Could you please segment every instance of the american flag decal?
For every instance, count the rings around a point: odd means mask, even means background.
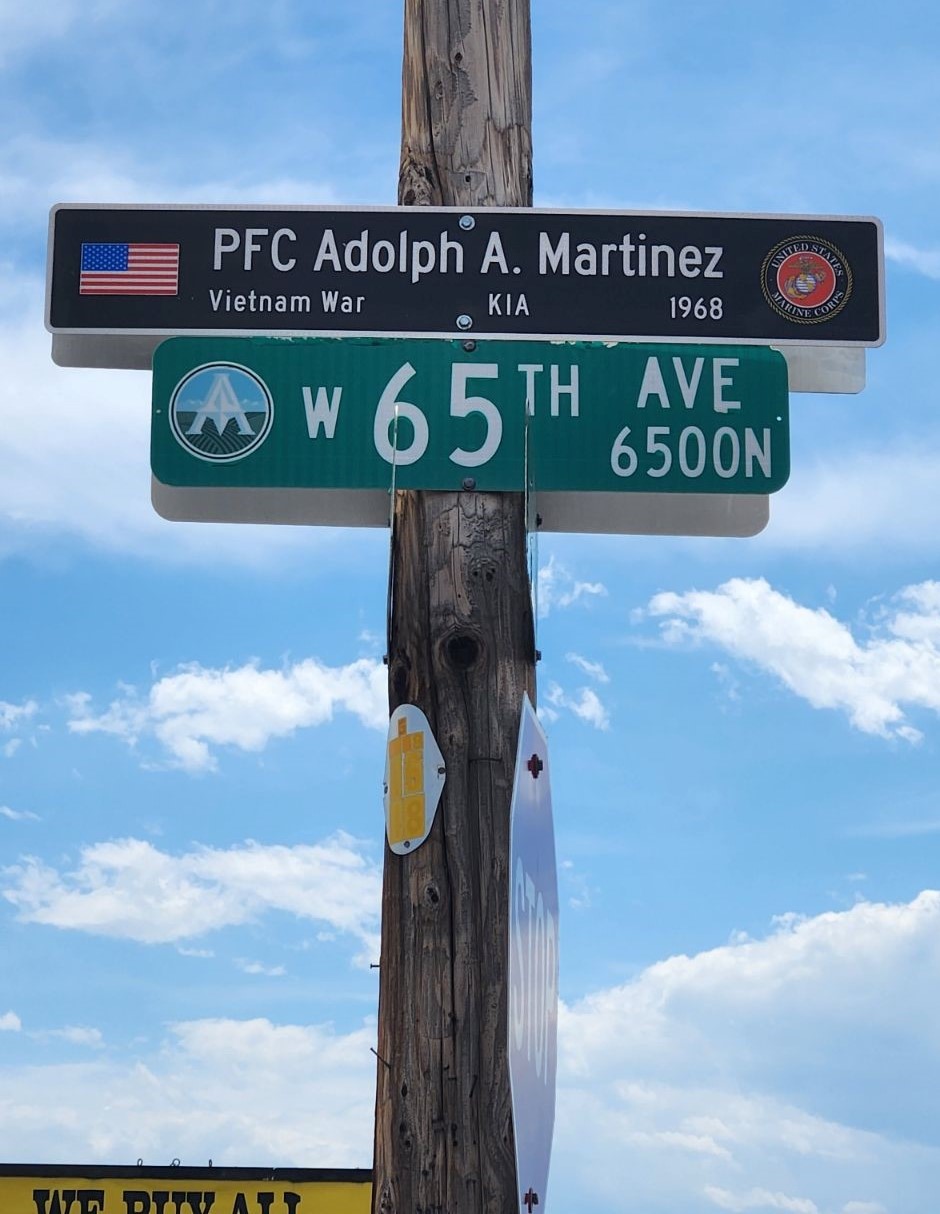
[[[130,243],[82,243],[79,295],[140,296],[178,295],[179,244],[134,242]]]

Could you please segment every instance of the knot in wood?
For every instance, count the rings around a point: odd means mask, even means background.
[[[485,559],[475,562],[470,569],[471,578],[481,583],[490,584],[497,578],[498,567],[495,561]]]
[[[448,640],[445,647],[448,660],[455,669],[462,671],[469,670],[479,660],[480,647],[477,639],[468,633],[458,633]]]
[[[391,681],[395,703],[410,703],[411,676],[410,663],[404,658],[396,658],[391,671]]]

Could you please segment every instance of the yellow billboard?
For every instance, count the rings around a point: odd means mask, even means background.
[[[68,1167],[0,1165],[0,1213],[5,1214],[371,1214],[371,1173],[367,1170],[215,1168],[170,1167],[166,1168]]]

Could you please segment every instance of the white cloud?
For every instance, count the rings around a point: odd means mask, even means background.
[[[580,688],[576,696],[569,695],[556,683],[551,683],[546,693],[546,701],[554,708],[566,708],[586,723],[601,731],[606,731],[610,724],[608,711],[594,691],[588,687]],[[550,719],[551,709],[544,710],[545,719]]]
[[[363,947],[359,961],[364,964],[378,955],[377,933],[381,882],[381,871],[364,857],[350,837],[339,834],[317,845],[267,846],[252,842],[227,849],[203,848],[178,856],[162,852],[146,841],[128,838],[84,847],[77,868],[67,872],[57,870],[30,856],[3,871],[5,899],[16,908],[20,921],[153,944],[190,940],[221,928],[253,922],[266,913],[278,911],[321,922],[355,937]]]
[[[61,1040],[71,1044],[87,1048],[100,1049],[104,1047],[104,1040],[101,1031],[95,1028],[76,1026],[67,1026],[60,1029],[45,1030],[37,1031],[31,1035],[41,1040],[46,1039]]]
[[[8,1031],[11,1032],[17,1032],[21,1030],[22,1026],[20,1018],[12,1010],[0,1015],[0,1032]]]
[[[283,965],[271,966],[266,966],[259,962],[255,962],[242,958],[238,958],[235,962],[237,968],[248,975],[272,977],[281,977],[286,975],[287,971]]]
[[[277,1025],[268,1020],[207,1019],[173,1024],[168,1040],[154,1054],[137,1056],[129,1064],[104,1057],[83,1064],[9,1067],[3,1070],[3,1099],[0,1103],[0,1134],[6,1158],[58,1163],[65,1159],[114,1162],[137,1158],[165,1160],[184,1154],[184,1163],[210,1159],[217,1165],[244,1166],[247,1160],[338,1167],[368,1167],[371,1160],[375,1070],[373,1025],[342,1035],[327,1025]]]
[[[934,819],[902,820],[897,819],[863,824],[854,827],[848,832],[852,837],[873,838],[898,839],[940,834],[940,819]]]
[[[588,875],[576,869],[573,861],[564,859],[559,866],[559,878],[568,906],[577,911],[585,911],[591,908],[595,891],[590,884]]]
[[[560,1009],[558,1113],[552,1175],[552,1204],[561,1209],[622,1208],[625,1192],[636,1210],[688,1211],[709,1205],[732,1213],[923,1214],[923,1197],[940,1186],[940,1152],[935,1133],[940,1057],[935,1011],[940,989],[940,893],[926,891],[907,904],[860,903],[849,911],[810,918],[785,914],[766,938],[741,940],[694,956],[672,957],[643,971],[632,981]],[[65,1156],[107,1162],[133,1157],[170,1158],[184,1141],[188,1158],[235,1164],[260,1158],[272,1163],[367,1167],[371,1152],[375,1070],[373,1025],[342,1035],[330,1027],[219,1018],[177,1023],[159,1048],[126,1061],[106,1054],[83,1066],[7,1067],[1,1071],[0,1134],[8,1157],[58,1162]]]
[[[920,249],[908,243],[886,237],[885,244],[885,257],[932,279],[940,279],[940,249]]]
[[[108,145],[76,139],[60,139],[47,135],[39,138],[22,136],[10,139],[0,149],[0,200],[4,222],[28,223],[48,211],[50,203],[137,204],[161,204],[171,197],[176,204],[232,205],[264,203],[269,206],[327,204],[337,202],[337,190],[328,182],[284,175],[265,179],[240,177],[239,181],[165,177],[158,175],[174,168],[139,158],[139,148]]]
[[[102,713],[94,716],[87,693],[78,693],[67,700],[71,713],[68,728],[76,733],[102,732],[118,736],[134,746],[145,736],[154,736],[168,754],[169,765],[195,772],[215,769],[217,761],[211,747],[230,746],[249,752],[262,751],[272,738],[288,736],[297,729],[324,724],[340,709],[353,713],[366,727],[381,729],[387,727],[387,675],[380,661],[363,658],[341,667],[330,667],[310,658],[280,670],[262,669],[254,662],[237,668],[211,669],[192,664],[157,680],[144,698],[130,687]]]
[[[9,731],[19,723],[35,715],[38,710],[38,705],[35,701],[30,700],[18,705],[10,702],[0,700],[0,730]]]
[[[18,278],[8,266],[0,265],[5,284],[0,317],[0,359],[4,368],[0,401],[5,423],[0,432],[0,557],[33,552],[63,539],[78,540],[110,553],[131,554],[177,565],[219,563],[263,568],[277,566],[290,554],[315,549],[322,552],[339,543],[336,529],[305,527],[169,523],[157,516],[150,503],[150,378],[145,372],[62,368],[51,363],[49,336],[41,329],[42,286],[38,280]]]
[[[565,567],[558,563],[553,555],[547,564],[539,568],[537,576],[537,605],[539,617],[547,617],[553,609],[563,609],[585,601],[592,597],[607,595],[607,589],[601,582],[578,581]]]
[[[759,549],[821,551],[839,561],[855,559],[859,551],[877,551],[883,559],[902,553],[936,553],[940,544],[940,496],[935,492],[940,476],[940,449],[927,438],[916,448],[892,447],[890,443],[875,451],[850,449],[844,456],[814,463],[807,461],[795,464],[788,485],[772,498],[770,526],[751,542]]]
[[[733,1193],[727,1190],[710,1185],[705,1187],[705,1194],[718,1208],[738,1214],[752,1210],[774,1210],[785,1211],[789,1214],[820,1214],[816,1203],[808,1199],[789,1197],[781,1193],[772,1193],[764,1189],[752,1189],[743,1193]]]
[[[895,636],[913,642],[940,645],[940,581],[930,581],[907,587],[898,594],[899,608],[889,620],[890,631]],[[911,610],[905,610],[905,606],[909,606]]]
[[[737,942],[692,956],[677,955],[650,967],[635,982],[589,997],[565,1012],[570,1044],[567,1062],[574,1074],[588,1071],[603,1058],[629,1063],[628,1072],[645,1073],[653,1065],[662,1077],[685,1073],[691,1082],[711,1072],[713,1061],[730,1045],[754,1072],[764,1073],[777,1065],[784,1034],[810,1031],[822,1038],[828,1031],[848,1032],[850,1024],[870,1028],[902,1024],[920,1040],[934,1040],[930,994],[940,982],[940,891],[925,891],[910,903],[896,905],[860,902],[847,911],[806,918],[796,915],[779,915],[774,932],[765,939]],[[904,1007],[875,999],[874,991],[905,988]],[[764,1057],[757,1047],[760,1039],[778,1036],[778,1048]],[[622,1032],[624,1022],[634,1025],[630,1035]],[[839,1049],[853,1048],[846,1040]]]
[[[650,616],[661,619],[660,633],[668,644],[709,642],[771,674],[814,707],[837,709],[847,714],[852,724],[862,732],[917,741],[922,735],[905,717],[906,704],[940,713],[940,648],[936,643],[940,630],[940,583],[930,582],[902,589],[872,624],[872,635],[860,642],[849,628],[825,609],[804,607],[760,579],[735,578],[712,591],[666,592],[655,595],[647,607]]]
[[[37,821],[41,820],[39,816],[29,811],[18,811],[4,805],[0,805],[0,816],[12,821]]]
[[[713,662],[710,668],[724,688],[726,698],[729,702],[734,703],[740,700],[739,684],[732,674],[729,668],[723,663]]]
[[[604,684],[610,683],[610,678],[602,664],[598,662],[590,661],[581,655],[574,652],[570,652],[565,655],[567,661],[577,666],[597,682]]]
[[[703,1193],[722,1209],[832,1212],[889,1210],[893,1214],[922,1214],[923,1196],[940,1186],[940,1144],[935,1133],[940,1047],[934,1011],[940,992],[940,892],[926,891],[907,904],[859,903],[848,911],[815,916],[783,915],[765,939],[742,939],[693,956],[675,956],[649,967],[632,981],[560,1008],[559,1117],[553,1173],[571,1194],[616,1208],[617,1194],[629,1191],[635,1209],[698,1210]]]
[[[60,0],[23,6],[15,0],[0,0],[0,52],[4,58],[11,58],[14,52],[19,52],[33,45],[64,37],[77,21],[82,20],[90,25],[120,8],[119,0]]]

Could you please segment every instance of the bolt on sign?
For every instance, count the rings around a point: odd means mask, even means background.
[[[429,835],[446,778],[446,765],[425,714],[417,706],[406,704],[394,709],[389,723],[384,784],[384,799],[387,837],[390,849],[396,854],[405,855],[419,847]]]
[[[369,1214],[371,1207],[371,1171],[355,1169],[227,1168],[160,1167],[135,1169],[96,1165],[85,1168],[30,1165],[0,1165],[0,1209],[3,1214]]]
[[[884,341],[883,236],[880,222],[873,218],[615,211],[548,211],[532,209],[245,207],[59,205],[51,212],[46,323],[53,336],[53,358],[64,365],[146,367],[158,339],[169,334],[400,335],[550,338],[811,346],[878,346]]]
[[[765,347],[369,339],[175,338],[163,343],[154,354],[152,471],[162,485],[186,487],[367,490],[392,488],[554,492],[768,494],[781,488],[789,474],[789,425],[786,363],[780,353]]]

